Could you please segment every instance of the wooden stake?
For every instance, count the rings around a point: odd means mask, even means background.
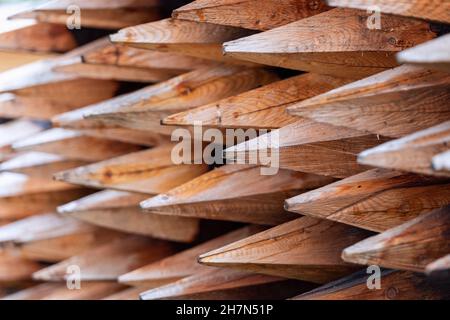
[[[142,130],[158,130],[161,120],[168,115],[193,108],[241,93],[272,82],[278,80],[277,76],[264,70],[235,67],[222,66],[214,68],[202,68],[182,75],[162,83],[142,89],[132,93],[90,107],[89,111],[85,111],[84,116],[89,119],[98,120],[104,123]]]
[[[41,178],[32,178],[22,174],[4,172],[0,174],[0,219],[5,219],[9,220],[22,218],[28,216],[41,213],[50,212],[57,206],[85,195],[90,191],[63,183]]]
[[[434,69],[442,71],[450,72],[450,48],[449,50],[450,35],[445,35],[435,39],[427,42],[397,54],[397,60],[401,63],[405,63],[422,66],[426,68]]]
[[[194,219],[173,216],[166,216],[154,214],[143,214],[139,206],[139,202],[144,200],[149,195],[108,190],[102,191],[74,201],[58,208],[59,212],[92,224],[129,233],[150,236],[162,239],[183,242],[193,242],[199,231],[199,225],[198,220]]]
[[[368,0],[370,1],[362,0],[327,0],[327,3],[332,6],[340,6],[356,8],[366,10],[372,6],[376,6],[383,12],[406,16],[438,21],[443,22],[450,23],[450,4],[444,0],[438,0],[431,2],[420,0],[413,0],[405,2],[396,2],[389,0]]]
[[[368,165],[424,174],[448,177],[449,173],[446,171],[437,171],[432,169],[432,161],[434,156],[448,150],[448,142],[450,139],[450,120],[434,127],[417,132],[397,140],[391,141],[369,150],[362,152],[358,157],[358,162],[363,164]]]
[[[299,282],[271,276],[255,274],[233,270],[224,269],[208,268],[208,269],[195,274],[173,283],[141,293],[140,296],[142,300],[174,299],[176,300],[197,299],[220,300],[246,300],[284,299],[294,292],[301,292],[309,289],[315,285],[312,284]]]
[[[288,108],[291,114],[310,118],[317,121],[324,122],[339,126],[345,126],[359,130],[391,137],[400,137],[411,133],[440,123],[450,118],[450,114],[447,109],[447,102],[450,96],[449,86],[450,82],[450,75],[439,71],[432,71],[419,67],[405,65],[347,85],[310,99]]]
[[[304,0],[247,0],[243,1],[231,0],[197,0],[188,4],[173,11],[172,17],[178,19],[232,26],[255,30],[268,30],[321,13],[330,9],[323,2],[311,2]]]
[[[363,230],[324,220],[320,220],[308,217],[304,217],[278,226],[245,239],[199,256],[199,262],[207,265],[224,267],[253,272],[319,283],[324,283],[338,278],[351,272],[356,267],[342,261],[340,255],[343,248],[350,244],[367,237],[371,234]]]
[[[99,161],[114,157],[131,152],[141,150],[140,146],[107,139],[95,138],[76,131],[59,128],[53,128],[34,136],[20,141],[13,144],[14,151],[33,151],[50,153],[60,155],[70,159],[86,161]]]
[[[329,178],[285,170],[281,170],[277,175],[262,175],[259,167],[242,165],[227,165],[216,169],[176,188],[141,203],[141,207],[147,211],[170,215],[183,216],[220,220],[246,222],[260,224],[275,225],[292,219],[294,215],[284,212],[282,204],[284,199],[299,192],[318,187],[331,182]]]
[[[435,36],[431,31],[428,23],[417,20],[395,16],[382,15],[383,29],[369,29],[367,23],[369,16],[365,11],[337,8],[266,32],[224,43],[224,49],[225,55],[233,58],[280,67],[343,77],[364,77],[396,66],[395,53],[431,39]],[[347,32],[341,32],[344,25]]]
[[[426,266],[426,270],[425,270],[428,276],[434,279],[442,281],[448,281],[450,278],[450,255],[448,254],[441,258],[434,261]]]
[[[171,125],[193,125],[197,121],[201,121],[203,126],[226,128],[245,128],[268,129],[280,128],[296,121],[299,118],[286,114],[286,108],[293,103],[307,99],[328,91],[345,84],[350,81],[347,79],[315,74],[311,73],[307,73],[280,81],[228,98],[199,107],[195,109],[186,111],[166,117],[163,121],[164,124]]]
[[[368,289],[368,277],[371,275],[363,271],[359,272],[325,285],[314,290],[293,298],[293,300],[434,300],[449,299],[449,294],[448,289],[441,285],[431,283],[423,276],[410,272],[400,271],[384,270],[381,274],[381,289]]]
[[[448,185],[441,181],[426,178],[419,176],[386,170],[374,169],[303,194],[285,201],[286,210],[302,214],[348,224],[364,229],[376,232],[382,232],[404,223],[422,214],[443,206],[447,205],[449,201],[449,194]],[[433,193],[432,199],[428,196]]]
[[[143,23],[156,20],[160,18],[160,14],[157,8],[158,1],[143,1],[115,0],[112,2],[97,0],[98,1],[86,0],[59,0],[55,1],[50,1],[42,5],[35,6],[32,10],[26,11],[15,15],[11,18],[18,19],[35,19],[41,22],[47,22],[66,25],[67,21],[71,21],[73,12],[68,10],[72,5],[82,11],[82,18],[80,20],[81,26],[86,27],[104,29],[117,29],[132,25]]]
[[[119,282],[129,285],[142,287],[146,287],[146,289],[158,287],[181,279],[188,276],[196,274],[209,268],[197,263],[197,257],[201,254],[214,249],[247,237],[264,230],[263,226],[252,225],[231,232],[203,243],[174,255],[135,270],[123,275],[118,278]]]
[[[165,192],[191,180],[207,172],[209,167],[206,165],[174,165],[172,159],[171,152],[174,146],[173,144],[167,144],[155,148],[125,155],[120,157],[62,172],[60,172],[53,177],[58,180],[98,188],[107,188],[127,191],[144,193],[153,195]]]
[[[255,64],[244,62],[231,58],[224,57],[222,51],[222,44],[225,42],[247,36],[255,32],[239,28],[207,23],[202,23],[190,21],[173,19],[165,19],[155,22],[149,23],[120,30],[119,32],[110,36],[112,42],[116,43],[129,45],[134,47],[186,55],[206,59],[222,62],[255,66]]]
[[[450,249],[449,233],[450,223],[449,207],[445,207],[428,213],[395,228],[389,230],[377,236],[372,237],[358,243],[344,250],[342,256],[345,261],[361,264],[373,264],[388,268],[418,272],[425,272],[426,265],[448,253]]]
[[[32,273],[40,269],[42,267],[39,263],[26,259],[22,257],[18,253],[13,250],[0,249],[0,283],[9,283],[21,281],[26,280],[30,280]]]
[[[11,159],[4,162],[0,163],[0,171],[2,172],[6,171],[8,172],[24,174],[31,177],[46,178],[50,178],[54,173],[88,164],[84,161],[65,159],[64,157],[52,154],[39,152],[26,152],[24,153],[20,153]]]
[[[256,163],[267,166],[312,173],[339,178],[350,176],[365,171],[367,167],[359,165],[356,160],[357,154],[370,147],[378,145],[387,139],[354,130],[321,123],[304,118],[282,128],[228,148],[224,152],[225,159],[231,162],[235,161],[247,163]],[[268,155],[270,162],[262,155]]]
[[[37,280],[52,281],[64,281],[67,277],[67,266],[76,265],[81,269],[80,281],[108,281],[116,280],[119,275],[174,253],[174,246],[166,242],[142,238],[134,236],[129,237],[117,240],[68,259],[59,263],[38,271],[33,274],[33,278]]]

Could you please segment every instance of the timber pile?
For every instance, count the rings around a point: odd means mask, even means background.
[[[450,23],[450,1],[340,0],[211,0],[181,1],[136,0],[58,0],[38,7],[0,6],[0,117],[4,118],[0,126],[0,295],[7,299],[446,299],[450,298],[450,205],[450,37],[444,33]],[[171,156],[176,145],[169,137],[177,127],[192,132],[199,121],[205,128],[266,130],[260,135],[224,147],[225,165],[207,165],[197,153],[191,163],[175,164]],[[69,31],[65,26],[69,3],[81,7],[81,30]],[[367,286],[369,264],[381,267],[381,289],[373,290]],[[379,5],[381,29],[368,28],[368,6]],[[266,151],[280,158],[276,164],[252,155]],[[261,175],[261,168],[279,165],[276,175]],[[196,141],[197,146],[202,154],[202,141]],[[81,289],[70,287],[80,281]]]

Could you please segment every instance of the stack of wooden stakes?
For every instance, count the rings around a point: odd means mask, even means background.
[[[450,37],[444,33],[450,21],[450,1],[411,0],[407,5],[394,0],[227,0],[166,1],[152,0],[60,0],[29,9],[10,7],[0,30],[0,55],[9,56],[0,76],[0,147],[0,297],[10,299],[450,299]],[[171,142],[171,132],[182,127],[191,133],[199,122],[206,128],[231,129],[257,129],[260,135],[224,148],[225,165],[207,165],[194,151],[192,162],[175,165],[172,154],[177,142]],[[75,33],[66,28],[68,4],[81,8],[81,29]],[[106,30],[112,35],[79,45],[76,39],[93,28]],[[381,288],[375,289],[367,285],[369,265],[381,267]],[[268,163],[253,154],[268,151],[280,161]],[[260,168],[276,165],[276,175],[263,175]],[[205,135],[193,143],[208,148],[209,138]]]

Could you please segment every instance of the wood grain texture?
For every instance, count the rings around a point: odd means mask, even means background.
[[[173,11],[172,17],[176,19],[213,23],[214,24],[225,25],[263,31],[271,29],[324,12],[330,9],[322,2],[304,0],[237,0],[197,0],[188,4]]]
[[[26,218],[4,225],[0,227],[0,242],[5,243],[3,242],[23,243],[37,241],[51,238],[64,236],[73,234],[93,231],[96,228],[68,217],[64,217],[54,213],[48,213],[40,215]]]
[[[174,53],[163,52],[146,50],[118,44],[113,44],[108,41],[107,43],[103,43],[97,47],[82,55],[83,63],[130,67],[169,70],[173,72],[189,71],[208,66],[213,66],[218,64],[212,61],[183,55]]]
[[[8,19],[10,16],[29,8],[30,2],[15,2],[13,3],[2,3],[0,15],[0,49],[5,50],[47,52],[64,52],[73,49],[76,45],[75,39],[68,29],[62,26],[43,23],[39,23],[33,20],[14,20]]]
[[[197,257],[203,253],[250,236],[266,229],[264,226],[251,225],[228,233],[185,250],[161,260],[132,271],[119,277],[118,282],[134,286],[144,286],[148,289],[161,286],[201,272],[209,268],[202,265],[197,262]]]
[[[5,21],[0,17],[2,25],[0,29],[0,49],[5,50],[11,50],[39,52],[47,53],[54,52],[66,52],[76,47],[76,42],[74,37],[66,27],[49,23],[37,23],[26,19],[24,24],[21,20],[9,20]],[[5,31],[3,24],[12,24],[12,26],[7,27]]]
[[[56,67],[54,70],[57,72],[72,74],[85,78],[90,78],[106,80],[111,80],[146,83],[155,83],[167,80],[184,72],[183,71],[179,71],[133,67],[83,63],[80,61],[65,65]]]
[[[310,99],[301,102],[288,108],[289,113],[296,115],[310,118],[314,120],[340,126],[345,126],[359,130],[391,137],[400,137],[440,123],[450,118],[447,106],[450,95],[449,85],[450,81],[450,75],[441,71],[431,71],[421,67],[404,65],[344,86]]]
[[[119,233],[104,229],[94,228],[87,232],[83,232],[57,237],[28,242],[21,244],[18,248],[22,256],[29,259],[49,263],[56,263],[65,260],[101,245],[111,242],[121,236]]]
[[[276,176],[261,175],[260,168],[256,166],[236,165],[225,165],[180,186],[141,203],[141,207],[147,211],[173,215],[203,218],[217,220],[227,220],[260,224],[275,225],[292,219],[294,215],[286,213],[283,208],[283,200],[296,193],[321,186],[330,182],[329,178],[285,170],[281,170]]]
[[[177,300],[194,300],[207,298],[209,300],[242,300],[255,299],[259,300],[272,299],[284,299],[294,292],[300,292],[308,290],[314,286],[313,284],[296,281],[270,276],[225,269],[207,268],[207,269],[173,283],[141,293],[140,297],[144,300],[158,300],[162,299]]]
[[[194,219],[174,216],[167,216],[155,214],[143,214],[138,204],[149,196],[142,194],[108,190],[101,191],[58,207],[58,212],[83,221],[99,226],[128,233],[154,237],[156,238],[180,242],[192,242],[196,237],[199,231],[199,225],[198,220]]]
[[[81,196],[88,194],[89,190],[83,189],[64,183],[53,181],[49,179],[39,178],[34,178],[21,174],[5,172],[0,174],[0,218],[8,220],[17,219],[36,214],[50,212],[54,210],[56,206],[75,199]]]
[[[224,42],[240,38],[255,33],[251,31],[239,28],[208,23],[201,23],[192,21],[173,19],[165,19],[159,21],[122,29],[117,33],[110,36],[112,42],[116,43],[129,45],[134,47],[166,52],[182,54],[199,58],[228,63],[235,64],[243,64],[255,66],[255,64],[241,61],[231,58],[224,57],[222,53],[222,45]]]
[[[226,56],[253,62],[292,69],[345,77],[364,77],[396,66],[395,53],[431,39],[435,36],[426,22],[396,16],[382,15],[383,26],[381,30],[369,29],[366,22],[369,16],[365,11],[337,8],[332,10],[258,34],[224,43],[224,51]]]
[[[64,157],[52,154],[39,152],[23,152],[25,153],[20,153],[8,160],[0,163],[0,172],[8,172],[24,174],[31,177],[46,178],[51,178],[54,173],[88,164],[85,161],[66,159]]]
[[[74,257],[38,271],[33,274],[33,278],[37,280],[52,281],[64,281],[67,277],[67,267],[74,265],[78,265],[81,271],[81,281],[101,281],[116,280],[119,275],[136,268],[174,253],[174,247],[170,243],[162,241],[129,236],[98,247]],[[102,260],[97,258],[102,256]]]
[[[84,114],[85,118],[100,121],[104,123],[142,130],[149,130],[161,127],[160,123],[163,118],[171,114],[190,109],[241,93],[272,82],[278,80],[277,76],[265,70],[236,67],[221,66],[213,68],[201,68],[166,81],[113,99],[90,107]]]
[[[225,158],[229,161],[238,161],[238,163],[257,163],[264,166],[273,167],[317,174],[339,178],[347,177],[365,171],[367,167],[359,165],[356,160],[359,153],[372,146],[376,146],[388,139],[374,135],[368,135],[363,132],[313,121],[306,118],[299,118],[296,122],[228,148],[224,152]],[[267,154],[271,161],[267,161],[262,155]]]
[[[167,125],[194,125],[194,122],[199,121],[205,126],[211,127],[228,128],[244,128],[267,129],[280,128],[294,122],[299,118],[286,114],[286,108],[290,105],[328,91],[348,83],[348,79],[309,73],[301,75],[292,77],[285,80],[278,81],[256,89],[245,92],[241,94],[199,107],[195,109],[186,111],[166,117],[162,122]]]
[[[417,132],[399,139],[388,142],[372,149],[367,150],[361,153],[358,157],[358,162],[364,164],[379,167],[389,168],[422,174],[437,176],[449,177],[448,171],[434,170],[432,166],[433,157],[448,150],[448,143],[450,136],[450,121],[447,121],[434,127]]]
[[[447,287],[442,285],[430,282],[422,275],[405,271],[400,271],[384,270],[381,275],[381,290],[370,290],[367,286],[367,282],[370,275],[363,271],[354,274],[330,283],[304,294],[292,298],[292,300],[440,300],[449,298],[450,293]]]
[[[155,1],[146,2],[142,1],[133,3],[129,1],[115,1],[114,5],[108,6],[106,2],[98,1],[91,2],[86,0],[68,1],[64,0],[62,1],[51,1],[42,5],[38,5],[26,11],[15,14],[12,19],[34,19],[40,22],[52,23],[66,25],[67,21],[71,19],[73,12],[67,12],[67,8],[73,5],[77,6],[82,12],[81,26],[85,27],[105,29],[118,29],[132,25],[143,23],[160,19],[160,12],[155,6]]]
[[[209,167],[206,165],[174,165],[171,154],[174,144],[167,144],[154,148],[129,154],[108,160],[93,164],[57,173],[54,177],[58,180],[76,184],[99,188],[105,188],[144,193],[153,195],[165,192],[189,181],[207,172]]]
[[[286,223],[229,245],[204,254],[199,257],[199,262],[211,266],[231,268],[249,272],[253,272],[319,283],[325,283],[351,273],[355,266],[342,261],[340,257],[342,249],[351,243],[370,236],[370,232],[333,222],[308,217],[304,217]]]
[[[140,145],[131,144],[103,138],[98,138],[89,136],[77,131],[59,128],[52,128],[32,137],[21,140],[13,144],[14,151],[33,151],[50,153],[60,155],[69,159],[73,159],[87,161],[99,161],[136,151],[141,149]]]
[[[12,144],[23,139],[30,137],[41,132],[45,130],[48,125],[46,123],[42,123],[34,121],[26,120],[15,120],[0,124],[0,158],[3,162],[5,156],[9,154],[13,153]]]
[[[440,71],[450,72],[450,51],[449,47],[450,41],[450,35],[445,35],[404,51],[397,54],[397,60],[401,63],[406,63]]]
[[[400,1],[382,0],[327,0],[327,3],[332,6],[340,6],[361,9],[367,9],[373,6],[378,6],[382,12],[395,14],[409,17],[413,17],[443,22],[450,23],[450,4],[445,0],[433,0],[429,1],[419,0],[404,0]]]
[[[384,169],[372,169],[325,186],[302,194],[285,201],[285,206],[286,210],[304,215],[308,215],[319,218],[332,220],[334,214],[363,200],[387,190],[424,185],[432,183],[432,180],[421,176]]]
[[[449,207],[445,207],[420,216],[395,228],[388,230],[381,234],[362,241],[344,250],[342,256],[345,261],[362,264],[366,264],[370,265],[374,264],[382,267],[423,273],[428,264],[448,253],[450,248],[449,234],[450,222]]]
[[[399,188],[383,191],[377,194],[336,212],[326,218],[336,221],[356,226],[365,229],[378,232],[382,232],[400,225],[420,215],[445,206],[450,203],[450,186],[447,184],[435,184],[428,186],[424,186],[403,188]]]

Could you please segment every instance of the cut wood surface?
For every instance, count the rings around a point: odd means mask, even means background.
[[[338,6],[349,7],[366,10],[376,5],[382,12],[424,19],[450,23],[450,3],[445,0],[434,0],[430,1],[418,0],[404,0],[400,1],[384,0],[327,0],[327,3],[331,6]]]
[[[0,242],[24,243],[59,237],[79,233],[92,231],[96,228],[89,225],[69,217],[64,217],[54,213],[48,213],[40,215],[26,218],[0,227]]]
[[[301,102],[288,108],[289,113],[296,115],[310,118],[317,121],[324,122],[339,126],[345,126],[359,130],[391,137],[400,137],[440,123],[449,119],[450,115],[448,109],[450,74],[440,71],[432,71],[416,66],[404,65],[344,86],[310,99]]]
[[[129,273],[122,275],[118,278],[119,282],[129,285],[136,286],[144,286],[148,289],[167,284],[198,273],[209,268],[197,262],[197,257],[204,253],[225,245],[250,236],[266,229],[262,226],[252,225],[231,232],[200,244],[154,263],[144,266]]]
[[[68,275],[67,268],[72,265],[77,265],[81,270],[80,281],[101,281],[116,280],[118,276],[134,269],[172,254],[175,252],[174,246],[169,243],[158,240],[147,239],[133,236],[129,236],[126,238],[119,239],[107,244],[98,247],[41,270],[33,274],[33,278],[37,280],[54,281],[65,281]]]
[[[450,223],[449,207],[445,207],[420,216],[395,228],[389,230],[379,235],[369,238],[351,246],[343,251],[342,257],[346,261],[354,263],[372,265],[378,265],[383,267],[401,270],[406,270],[423,273],[428,264],[448,253],[450,249],[449,233]]]
[[[326,218],[336,221],[356,226],[361,228],[378,232],[382,232],[402,224],[420,215],[445,206],[450,204],[450,184],[434,184],[436,185],[404,188],[399,188],[383,191],[377,194],[336,212]]]
[[[238,67],[221,66],[213,68],[201,68],[166,81],[113,99],[87,108],[84,114],[88,119],[99,120],[105,123],[118,125],[130,128],[145,130],[158,130],[161,120],[168,115],[197,107],[253,89],[259,86],[268,84],[279,79],[275,74],[261,69],[253,69]]]
[[[49,263],[56,263],[70,258],[102,245],[110,242],[124,235],[108,230],[94,227],[90,230],[86,230],[86,232],[73,233],[58,237],[51,237],[51,238],[28,242],[21,244],[18,247],[22,256],[29,259]]]
[[[261,175],[260,168],[256,166],[238,165],[227,165],[216,169],[178,187],[143,202],[140,207],[148,211],[164,214],[185,216],[218,220],[227,220],[260,224],[275,225],[292,219],[294,215],[286,213],[283,208],[283,200],[291,195],[321,186],[332,181],[330,178],[309,174],[284,170],[279,171],[277,175]]]
[[[20,173],[32,177],[51,178],[54,173],[88,164],[86,161],[66,159],[63,157],[58,155],[40,152],[23,152],[25,153],[20,153],[8,160],[0,163],[0,172],[6,172]]]
[[[333,214],[353,205],[365,199],[378,194],[384,191],[396,188],[418,186],[422,184],[430,184],[429,179],[417,175],[405,173],[384,169],[372,169],[325,186],[302,194],[285,201],[285,206],[286,210],[304,215],[310,215],[318,218],[327,219],[333,219]]]
[[[95,64],[130,67],[156,69],[169,70],[178,72],[194,70],[206,66],[213,66],[217,64],[212,61],[183,55],[174,53],[163,52],[147,50],[118,44],[113,44],[108,41],[108,43],[103,43],[96,48],[89,51],[82,55],[83,62],[91,64]]]
[[[145,291],[149,289],[145,287],[131,287],[133,288],[128,288],[108,296],[103,298],[102,300],[110,300],[114,301],[129,300],[140,300],[140,293],[144,292]]]
[[[83,0],[69,1],[65,0],[59,1],[50,1],[46,3],[38,5],[31,9],[14,15],[12,18],[17,19],[35,19],[41,22],[46,22],[66,25],[68,22],[74,24],[73,14],[78,10],[82,10],[82,18],[79,19],[82,27],[86,27],[104,29],[116,29],[160,19],[159,9],[155,8],[156,1],[111,1],[115,5],[109,6],[109,1],[97,1]]]
[[[0,72],[2,72],[27,64],[38,61],[44,59],[50,58],[51,56],[50,54],[36,53],[32,52],[4,51],[0,49]]]
[[[59,212],[74,218],[79,219],[88,223],[115,230],[169,240],[184,242],[190,242],[194,240],[199,231],[199,225],[198,220],[194,219],[175,216],[167,216],[155,214],[143,214],[138,204],[149,196],[142,194],[108,190],[104,190],[99,192],[58,207]]]
[[[369,232],[342,224],[308,217],[304,217],[286,223],[242,240],[204,254],[199,257],[199,262],[211,266],[231,268],[249,272],[253,272],[319,283],[325,283],[348,274],[357,269],[357,266],[342,261],[340,256],[342,251],[346,246],[371,235]]]
[[[445,151],[445,152],[438,154],[437,155],[433,157],[432,162],[433,169],[436,171],[445,171],[449,172],[450,170],[450,151]]]
[[[434,69],[443,71],[450,72],[450,50],[449,46],[450,40],[450,35],[445,35],[440,37],[399,53],[397,56],[397,60],[401,63],[405,63],[422,66],[426,68]]]
[[[67,171],[60,172],[54,176],[58,180],[98,188],[105,188],[150,194],[157,194],[165,192],[189,181],[208,171],[208,165],[174,165],[171,152],[174,146],[173,144],[167,144],[155,148],[143,151],[132,153],[112,159]]]
[[[292,77],[285,80],[275,82],[259,88],[194,109],[186,111],[166,117],[162,122],[167,125],[194,125],[195,122],[201,122],[203,126],[225,128],[245,128],[268,129],[279,128],[294,122],[299,118],[286,114],[286,108],[290,105],[328,91],[348,83],[349,79],[335,77],[310,73],[301,75]]]
[[[381,286],[380,290],[369,289],[367,285],[369,274],[364,271],[359,272],[330,283],[311,291],[295,297],[291,300],[434,300],[447,299],[450,297],[450,293],[447,287],[443,285],[430,282],[422,275],[405,271],[398,271],[386,270],[381,273]]]
[[[416,45],[434,38],[435,34],[431,31],[428,23],[418,20],[388,15],[381,15],[382,29],[368,28],[369,14],[364,11],[349,9],[337,8],[332,10],[258,34],[225,43],[224,48],[225,56],[247,61],[292,69],[339,76],[344,77],[364,77],[393,67],[397,65],[395,54],[402,50]]]
[[[359,165],[356,160],[359,153],[372,146],[376,146],[387,140],[383,137],[368,135],[363,132],[313,121],[305,118],[300,118],[295,122],[279,129],[228,148],[224,152],[225,158],[229,161],[235,161],[247,163],[257,163],[262,165],[280,168],[341,178],[357,174],[367,169],[367,167]],[[267,157],[271,157],[269,162]]]
[[[7,296],[1,300],[94,300],[101,299],[112,294],[120,291],[124,289],[123,285],[108,281],[102,282],[84,282],[80,290],[74,290],[68,289],[66,283],[43,283]]]
[[[232,26],[255,30],[268,30],[317,14],[330,9],[322,2],[303,0],[207,0],[197,0],[188,4],[173,11],[172,17],[177,19],[211,23],[215,24]]]
[[[59,128],[52,128],[32,137],[21,140],[13,144],[14,151],[33,151],[50,153],[60,155],[70,159],[88,161],[99,161],[114,157],[142,149],[139,145],[131,144],[103,138],[92,137],[77,131]]]
[[[203,23],[192,21],[173,19],[165,19],[159,21],[122,29],[117,33],[110,36],[112,42],[116,43],[129,45],[134,47],[160,51],[180,54],[227,63],[250,65],[255,66],[255,64],[230,58],[224,57],[222,51],[222,44],[225,42],[247,36],[255,32],[240,28],[207,23]]]
[[[89,190],[70,185],[65,183],[57,182],[47,179],[25,176],[27,175],[5,172],[0,173],[0,219],[17,219],[36,214],[50,212],[54,210],[57,206],[88,194]]]
[[[296,281],[270,276],[225,269],[207,268],[207,269],[173,283],[141,293],[141,300],[178,299],[184,300],[197,299],[222,300],[248,300],[283,299],[287,298],[291,293],[306,291],[315,286],[313,284]]]
[[[9,154],[13,152],[12,145],[15,142],[32,136],[36,134],[45,130],[48,126],[46,123],[26,120],[16,120],[0,124],[0,160],[5,155]]]
[[[30,2],[24,1],[13,3],[2,3],[0,6],[0,49],[23,51],[52,52],[64,52],[73,49],[76,45],[75,38],[66,27],[62,26],[45,23],[39,23],[31,19],[11,20],[7,18],[23,10],[27,10],[30,6]]]
[[[442,180],[429,179],[416,175],[381,169],[375,169],[368,171],[286,200],[285,205],[286,210],[319,218],[323,218],[351,225],[376,232],[382,232],[404,223],[422,214],[447,205],[450,201],[448,185]]]
[[[149,83],[154,83],[167,80],[184,72],[182,71],[176,71],[157,69],[148,69],[136,67],[130,67],[109,65],[95,64],[82,63],[80,58],[79,61],[75,61],[72,63],[59,66],[54,68],[56,72],[76,75],[80,77],[98,79],[123,81]]]
[[[447,121],[434,127],[420,131],[399,139],[388,142],[372,149],[367,150],[361,153],[358,157],[358,162],[367,165],[386,168],[437,176],[450,177],[448,171],[437,171],[433,169],[432,162],[434,156],[448,150],[448,144],[450,137],[450,121]]]
[[[427,265],[425,270],[428,276],[434,279],[447,281],[450,280],[450,254],[448,254],[443,257],[434,261]]]

